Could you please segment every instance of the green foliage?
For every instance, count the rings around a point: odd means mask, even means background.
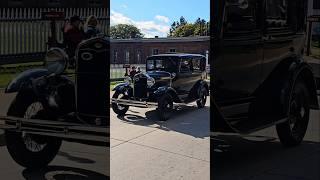
[[[188,23],[183,16],[182,16],[179,21],[174,21],[171,26],[170,31],[168,35],[170,37],[181,37],[200,36],[209,36],[210,32],[210,22],[206,22],[206,20],[199,18],[193,23]]]
[[[121,39],[138,38],[143,38],[144,35],[141,33],[140,29],[139,29],[133,25],[127,24],[117,24],[119,25],[111,26],[110,30],[110,34],[113,39]]]

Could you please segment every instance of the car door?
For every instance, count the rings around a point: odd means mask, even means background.
[[[263,55],[262,33],[260,20],[261,16],[260,12],[261,10],[262,1],[256,0],[226,0],[224,11],[222,38],[216,43],[220,43],[219,52],[215,57],[213,61],[215,100],[217,104],[221,107],[221,111],[225,117],[235,117],[244,115],[248,112],[250,103],[254,99],[253,94],[259,86],[261,82],[261,66]]]
[[[191,56],[182,56],[180,60],[180,65],[179,72],[173,85],[182,100],[188,97],[188,95],[192,88],[199,75],[198,72],[194,72],[193,61],[193,57]]]

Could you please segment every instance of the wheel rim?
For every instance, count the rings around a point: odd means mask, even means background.
[[[117,107],[120,111],[125,109],[126,107],[123,105],[117,103],[117,105],[116,103]],[[117,97],[118,101],[120,99],[126,99],[124,94],[119,94]]]
[[[199,95],[200,99],[200,103],[202,106],[206,106],[205,105],[207,99],[206,90],[204,89],[203,88],[200,92],[200,97]]]
[[[293,94],[292,99],[290,105],[289,116],[289,120],[290,130],[292,135],[295,139],[300,140],[304,135],[307,127],[308,115],[308,108],[305,101],[305,97],[302,92],[298,91]]]
[[[30,134],[23,132],[22,134],[22,138],[25,145],[28,150],[32,152],[39,152],[43,150],[47,145],[47,143],[40,143],[41,139],[34,136]],[[44,109],[41,103],[39,102],[34,102],[28,107],[25,113],[24,118],[27,119],[41,118],[39,115],[40,112],[44,110]]]
[[[173,108],[173,103],[167,99],[165,100],[164,100],[162,108],[163,110],[163,115],[166,120],[170,115],[169,113],[171,113],[171,111]]]

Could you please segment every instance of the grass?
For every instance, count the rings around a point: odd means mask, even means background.
[[[17,74],[0,74],[0,88],[5,88],[11,80],[17,76],[19,74],[15,73]]]

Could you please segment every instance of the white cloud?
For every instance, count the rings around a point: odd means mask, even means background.
[[[159,15],[156,15],[155,18],[156,19],[163,22],[168,23],[170,21],[168,17]]]
[[[157,36],[162,37],[166,37],[169,32],[170,28],[171,27],[167,24],[162,23],[158,23],[154,21],[136,21],[120,13],[111,10],[110,22],[111,26],[119,24],[130,24],[134,25],[141,30],[141,31],[145,36],[145,37],[149,38]]]

